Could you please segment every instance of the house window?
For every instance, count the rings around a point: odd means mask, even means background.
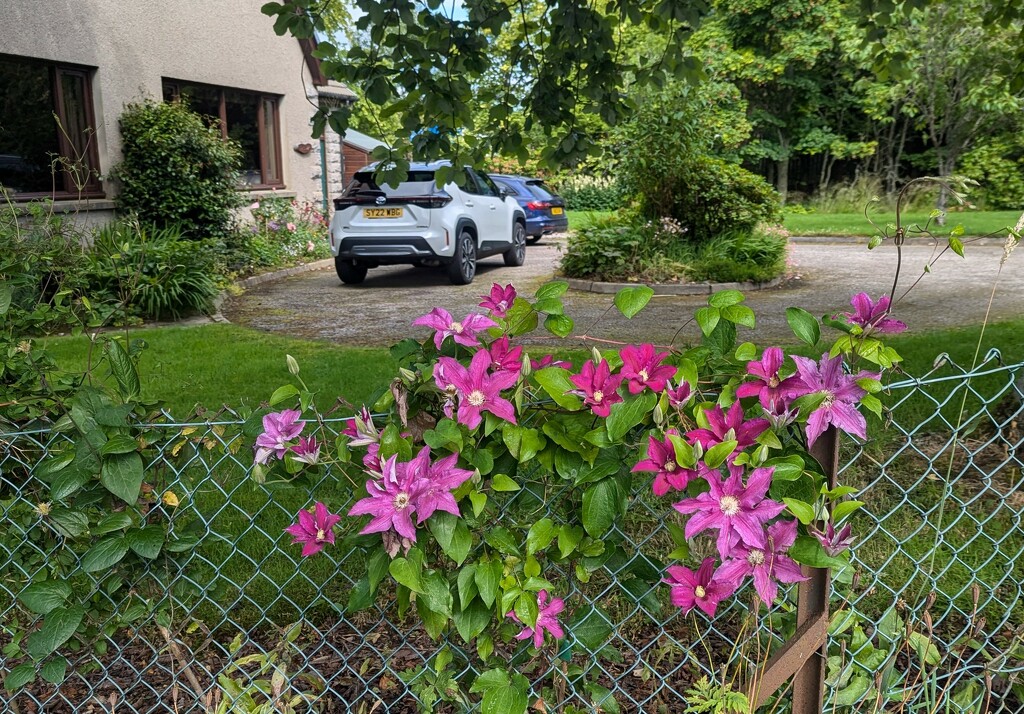
[[[42,197],[93,197],[102,195],[95,137],[89,69],[22,57],[0,55],[0,185],[15,198],[28,199]]]
[[[254,92],[165,79],[163,83],[164,101],[183,101],[194,111],[208,119],[212,125],[218,127],[223,137],[235,140],[242,148],[242,183],[248,188],[280,187],[283,183],[281,167],[278,97]]]

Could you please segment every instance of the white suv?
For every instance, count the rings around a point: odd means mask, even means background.
[[[330,245],[339,278],[346,284],[362,283],[369,268],[395,264],[446,264],[451,283],[459,285],[471,284],[476,272],[478,258],[502,254],[506,265],[519,266],[524,263],[526,244],[525,214],[514,198],[506,196],[487,175],[467,168],[464,188],[450,183],[438,189],[434,171],[448,162],[411,163],[405,180],[397,186],[375,184],[373,173],[376,163],[361,169],[341,197],[334,200],[335,211],[330,226]]]

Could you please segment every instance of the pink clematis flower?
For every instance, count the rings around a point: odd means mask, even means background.
[[[458,454],[452,454],[431,464],[429,447],[424,447],[411,462],[406,465],[410,478],[415,484],[415,510],[417,514],[417,523],[422,524],[436,511],[441,510],[457,516],[462,516],[452,492],[457,489],[467,480],[473,476],[473,471],[455,468],[458,458]]]
[[[565,369],[572,369],[572,363],[564,360],[555,360],[554,356],[550,354],[542,356],[539,360],[531,359],[531,368],[535,371],[548,367],[557,367]]]
[[[685,537],[690,538],[709,528],[718,529],[717,546],[719,553],[725,559],[740,541],[752,547],[764,549],[765,545],[764,525],[784,510],[785,505],[766,498],[774,470],[770,467],[757,468],[750,474],[745,488],[742,482],[743,467],[729,465],[730,475],[721,481],[711,473],[704,476],[710,486],[710,490],[693,498],[687,498],[675,504],[674,508],[684,514],[693,514],[685,526]]]
[[[325,543],[335,544],[333,526],[342,519],[340,515],[330,513],[324,503],[316,502],[313,514],[306,510],[301,510],[298,515],[299,522],[283,529],[293,536],[292,544],[303,543],[302,556],[307,557],[314,555],[324,548]]]
[[[500,319],[505,317],[508,310],[512,307],[517,295],[515,288],[510,284],[503,287],[496,283],[492,285],[489,295],[483,296],[483,300],[478,306],[488,309],[493,316]]]
[[[801,385],[798,377],[792,376],[785,379],[780,378],[779,371],[784,359],[784,354],[781,348],[771,347],[765,350],[760,361],[751,361],[747,363],[747,372],[758,380],[741,384],[736,390],[736,397],[741,398],[756,396],[765,410],[776,413],[785,408],[790,393]]]
[[[611,375],[608,362],[602,358],[601,363],[595,366],[594,362],[589,360],[582,366],[580,375],[570,375],[570,380],[580,389],[575,393],[584,398],[584,404],[591,407],[592,412],[598,416],[607,417],[610,413],[611,405],[623,401],[617,391],[624,377],[620,374]]]
[[[821,544],[827,555],[834,557],[840,554],[852,546],[854,539],[852,535],[852,528],[850,524],[847,524],[837,531],[833,523],[829,521],[824,532],[812,526],[808,528],[809,534],[814,536]]]
[[[367,453],[363,456],[362,460],[365,470],[372,475],[379,477],[382,476],[382,465],[379,456],[379,444],[374,443],[367,446]]]
[[[717,405],[711,409],[704,412],[709,425],[708,429],[697,429],[689,431],[686,435],[694,443],[698,443],[706,450],[719,443],[733,440],[737,441],[736,451],[741,451],[755,442],[758,436],[769,427],[768,420],[761,418],[745,421],[742,407],[738,401],[732,404],[727,413],[723,412],[721,406]]]
[[[348,516],[369,515],[374,516],[359,533],[364,534],[394,530],[397,534],[414,542],[416,538],[416,528],[412,520],[417,496],[415,474],[403,464],[398,464],[396,456],[391,456],[382,465],[382,478],[368,480],[365,485],[369,496],[356,502],[349,511]]]
[[[844,362],[841,354],[831,359],[826,352],[819,361],[793,355],[800,380],[799,388],[792,395],[797,396],[822,392],[824,399],[816,410],[809,415],[806,426],[808,448],[812,445],[829,424],[850,434],[866,440],[866,421],[855,405],[867,392],[857,384],[857,380],[863,378],[879,379],[878,373],[860,372],[856,377],[844,374],[843,368]]]
[[[713,617],[720,602],[734,593],[737,587],[735,582],[722,578],[714,569],[714,559],[710,557],[704,560],[696,573],[683,566],[671,566],[667,568],[668,576],[663,581],[671,586],[671,602],[687,613],[695,606],[699,608],[709,616]]]
[[[901,321],[888,317],[890,309],[890,300],[889,296],[882,296],[875,304],[865,292],[853,296],[851,304],[856,312],[843,314],[850,324],[861,326],[865,335],[873,332],[894,334],[902,332],[907,329],[907,325]]]
[[[676,463],[674,446],[668,436],[663,440],[659,440],[654,437],[649,437],[647,458],[637,463],[630,471],[635,472],[656,472],[651,488],[656,496],[663,496],[672,490],[682,491],[692,479],[697,477],[697,471],[681,467]]]
[[[267,414],[263,418],[264,432],[257,437],[255,463],[265,464],[272,453],[279,459],[283,458],[290,446],[287,442],[291,441],[298,437],[305,426],[305,422],[299,420],[300,412],[296,410],[284,410],[280,412]]]
[[[666,391],[668,396],[669,404],[674,408],[678,409],[684,406],[693,397],[693,392],[689,383],[684,381],[680,384],[678,388],[672,388],[671,383],[666,384]]]
[[[666,387],[667,381],[675,375],[676,367],[661,364],[668,352],[655,353],[654,346],[646,342],[638,347],[631,345],[624,347],[620,352],[620,357],[623,362],[621,373],[627,381],[629,392],[633,394],[640,394],[646,387],[657,393],[661,391]]]
[[[510,372],[518,375],[522,368],[522,356],[523,347],[521,346],[510,348],[508,336],[503,336],[491,344],[488,350],[491,357],[491,363],[490,368],[494,373],[503,372]]]
[[[718,571],[723,578],[739,582],[748,575],[753,575],[755,589],[762,602],[769,605],[775,601],[778,593],[778,583],[792,583],[806,580],[799,565],[786,554],[797,538],[797,522],[791,519],[774,523],[768,527],[765,546],[760,548],[741,543],[736,546]]]
[[[461,322],[453,320],[452,315],[440,307],[432,309],[429,313],[414,320],[411,324],[426,326],[435,330],[434,339],[435,346],[440,349],[445,338],[450,336],[458,344],[466,346],[476,346],[480,344],[476,332],[497,326],[495,322],[486,316],[472,313],[466,316]]]
[[[502,372],[489,375],[487,371],[492,359],[488,351],[481,349],[474,354],[468,369],[454,359],[446,357],[439,358],[438,363],[447,379],[456,387],[459,397],[457,421],[473,430],[481,423],[483,411],[489,411],[504,421],[516,424],[515,412],[511,403],[499,395],[501,391],[510,387],[518,380],[518,373]]]
[[[565,634],[563,629],[557,620],[557,616],[564,610],[564,600],[559,598],[552,598],[549,603],[547,590],[541,590],[538,594],[538,615],[535,629],[525,625],[523,630],[514,637],[520,641],[532,638],[534,647],[538,649],[543,646],[545,629],[556,639],[564,638]],[[508,611],[507,616],[518,622],[522,623],[514,611]]]
[[[364,404],[356,415],[347,421],[342,433],[350,438],[349,447],[366,446],[379,443],[379,433],[373,422],[372,416]]]
[[[311,465],[316,465],[319,461],[321,446],[314,436],[308,437],[300,437],[297,445],[290,447],[295,460]]]

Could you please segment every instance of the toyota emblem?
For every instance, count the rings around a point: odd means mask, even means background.
[[[377,205],[384,205],[386,202],[386,197],[384,196],[380,196],[376,197],[375,201]]]

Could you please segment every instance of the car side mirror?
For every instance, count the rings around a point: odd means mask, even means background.
[[[502,199],[503,199],[507,198],[510,194],[509,190],[505,188],[498,188],[498,196]]]

